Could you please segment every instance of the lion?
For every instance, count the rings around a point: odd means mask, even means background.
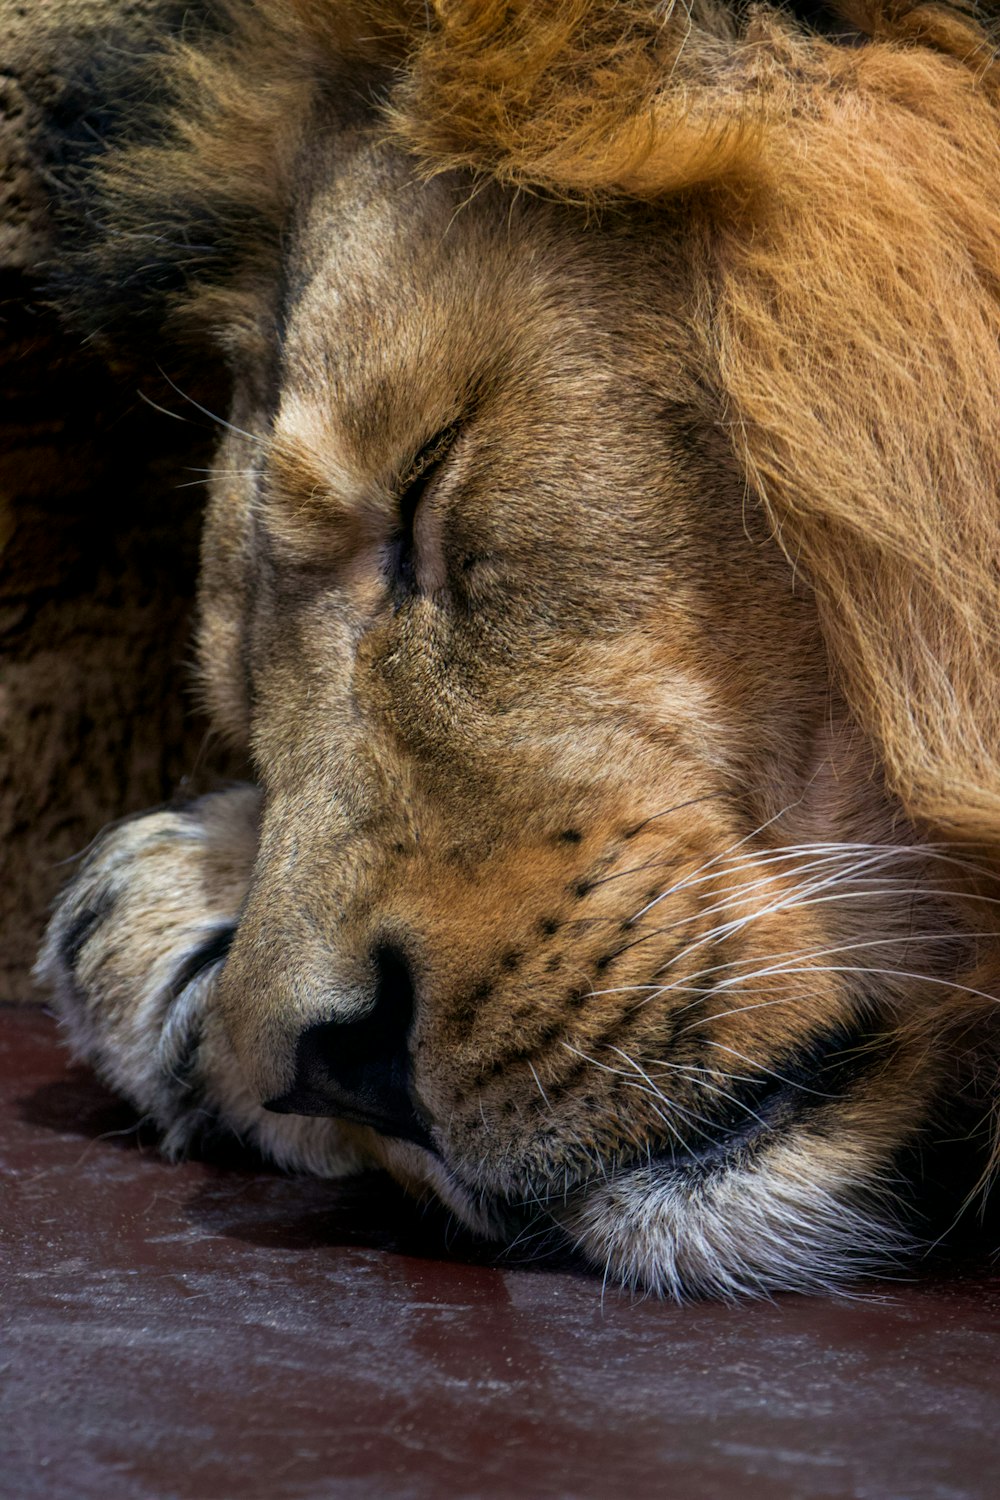
[[[240,1136],[283,1167],[334,1177],[373,1165],[501,1243],[555,1232],[607,1280],[677,1298],[831,1289],[905,1263],[934,1237],[937,1147],[960,1140],[946,1214],[990,1171],[990,1119],[996,1096],[997,856],[1000,845],[997,396],[1000,391],[1000,79],[986,7],[904,0],[831,0],[825,5],[623,0],[208,0],[164,15],[144,58],[114,46],[86,64],[101,117],[54,172],[62,237],[49,288],[68,322],[92,339],[161,341],[222,354],[230,383],[204,529],[197,642],[199,687],[220,737],[250,759],[251,779],[114,825],[90,849],[58,902],[39,962],[75,1051],[156,1124],[171,1155],[217,1130]]]

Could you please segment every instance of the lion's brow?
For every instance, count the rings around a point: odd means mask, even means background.
[[[274,493],[296,499],[309,498],[333,498],[339,488],[336,484],[338,466],[325,464],[320,456],[305,442],[288,434],[277,434],[271,446],[268,466],[270,487]]]
[[[325,514],[331,516],[353,514],[362,501],[371,497],[375,475],[366,473],[363,465],[351,462],[351,457],[337,441],[335,434],[322,427],[318,419],[307,415],[300,420],[276,426],[269,452],[267,478],[269,492],[276,498],[286,500],[297,508],[320,506]]]

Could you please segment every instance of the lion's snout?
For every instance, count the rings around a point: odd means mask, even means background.
[[[401,949],[383,944],[372,953],[373,989],[370,1007],[359,1015],[334,1018],[305,1026],[295,1042],[292,1084],[283,1094],[265,1101],[265,1107],[279,1113],[334,1116],[374,1128],[382,1135],[410,1141],[429,1149],[431,1145],[427,1125],[414,1100],[410,1049],[415,1007],[415,990],[411,966]]]

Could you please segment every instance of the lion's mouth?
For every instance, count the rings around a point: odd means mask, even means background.
[[[871,1142],[859,1135],[849,1103],[874,1070],[885,1066],[888,1038],[860,1024],[829,1028],[768,1070],[729,1078],[728,1099],[685,1140],[671,1139],[589,1178],[567,1193],[557,1192],[546,1206],[545,1218],[604,1275],[633,1288],[669,1294],[680,1300],[699,1295],[734,1297],[786,1289],[832,1289],[858,1277],[882,1273],[913,1249],[898,1194],[882,1190],[889,1163],[872,1155]]]
[[[572,1253],[617,1282],[682,1298],[707,1294],[726,1297],[787,1288],[830,1287],[884,1270],[912,1246],[894,1205],[879,1195],[876,1178],[887,1164],[874,1158],[857,1126],[852,1102],[890,1062],[891,1033],[863,1014],[806,1036],[765,1068],[729,1049],[712,1077],[711,1104],[682,1138],[666,1130],[645,1149],[609,1154],[602,1166],[591,1161],[573,1172],[538,1171],[527,1158],[519,1168],[510,1153],[459,1156],[429,1121],[385,1107],[393,1092],[382,1091],[378,1108],[345,1096],[342,1110],[331,1109],[329,1074],[314,1101],[317,1113],[333,1113],[378,1132],[377,1160],[417,1193],[433,1192],[463,1226],[514,1257]]]
[[[601,1167],[560,1174],[550,1181],[525,1178],[524,1188],[490,1181],[488,1171],[450,1161],[448,1152],[409,1137],[405,1146],[396,1132],[391,1151],[423,1158],[423,1174],[464,1223],[495,1240],[516,1240],[545,1221],[565,1224],[592,1200],[616,1192],[654,1195],[669,1186],[684,1194],[703,1191],[708,1184],[754,1168],[773,1150],[807,1139],[822,1114],[835,1110],[885,1057],[887,1037],[861,1020],[833,1026],[784,1054],[772,1067],[754,1069],[746,1058],[743,1072],[726,1072],[724,1085],[713,1085],[714,1104],[684,1136],[667,1134],[640,1150],[620,1153]],[[421,1153],[412,1152],[409,1142],[422,1147]]]

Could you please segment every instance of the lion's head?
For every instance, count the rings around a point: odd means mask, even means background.
[[[343,1118],[372,1131],[368,1147],[408,1182],[430,1184],[464,1220],[512,1236],[541,1208],[599,1265],[640,1284],[679,1292],[820,1284],[882,1262],[902,1245],[921,1145],[940,1132],[942,1102],[969,1082],[971,997],[991,992],[991,867],[1000,832],[996,637],[1000,230],[996,217],[997,85],[985,34],[966,12],[938,5],[831,3],[816,30],[782,9],[697,5],[682,17],[651,3],[440,3],[231,3],[173,47],[160,129],[113,147],[75,179],[66,214],[79,224],[79,194],[101,194],[94,232],[65,257],[61,292],[98,328],[116,300],[215,339],[231,369],[233,396],[211,489],[201,590],[200,675],[216,726],[251,755],[263,796],[252,870],[218,982],[218,1003],[248,1091],[272,1111]]]

